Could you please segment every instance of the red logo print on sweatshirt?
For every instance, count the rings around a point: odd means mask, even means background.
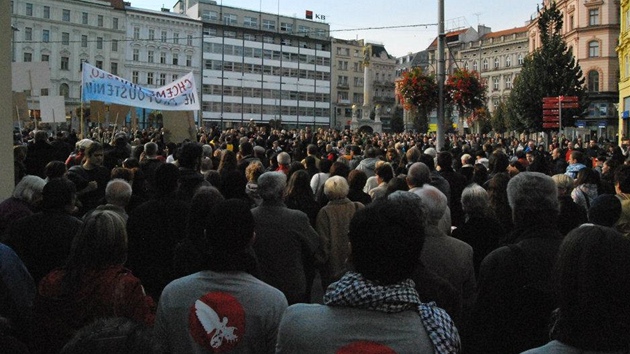
[[[194,303],[189,312],[189,328],[191,335],[196,342],[203,347],[214,353],[220,353],[229,351],[236,347],[245,334],[245,316],[243,308],[236,298],[227,293],[219,292],[211,292],[203,296]]]
[[[358,341],[345,346],[337,350],[335,354],[350,354],[354,353],[371,354],[396,354],[396,352],[390,348],[381,344],[375,342],[367,341]]]

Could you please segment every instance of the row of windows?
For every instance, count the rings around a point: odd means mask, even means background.
[[[203,42],[203,51],[206,53],[212,53],[238,56],[246,58],[260,58],[272,60],[280,60],[286,62],[304,63],[327,66],[330,66],[330,58],[320,56],[283,52],[274,50],[248,47],[237,45]]]
[[[496,91],[500,90],[500,87],[501,81],[504,81],[505,87],[504,85],[504,89],[512,89],[513,78],[512,75],[508,75],[504,76],[495,76],[491,78],[492,82],[492,91]]]
[[[309,36],[325,38],[327,34],[325,30],[312,28],[304,25],[298,25],[295,33],[293,23],[280,21],[280,31],[288,33],[308,34]],[[243,16],[242,26],[258,29],[262,29],[270,31],[275,31],[277,28],[277,24],[276,20],[268,19],[262,19],[259,23],[259,18],[250,16]],[[223,24],[231,26],[239,26],[239,18],[237,14],[224,13],[222,21]],[[202,21],[219,21],[219,14],[217,11],[209,10],[203,10],[202,15]]]
[[[279,115],[290,116],[313,117],[330,117],[330,110],[326,108],[302,107],[286,106],[247,104],[223,102],[203,102],[202,107],[203,111],[208,112],[238,113],[251,114],[258,114]]]
[[[496,69],[501,69],[501,57],[495,57],[491,62],[488,58],[484,59],[482,63],[482,67],[484,71],[488,71],[492,61],[493,68]],[[512,56],[508,55],[503,58],[504,63],[504,67],[508,68],[512,66]],[[524,60],[523,54],[519,53],[517,59],[517,65],[522,67]],[[472,71],[479,71],[478,64],[478,60],[472,60]],[[465,60],[464,67],[466,70],[470,70],[470,62]]]
[[[275,44],[279,44],[285,46],[289,46],[302,48],[306,48],[324,51],[328,51],[328,45],[324,43],[314,42],[299,40],[293,40],[289,38],[276,37],[269,35],[262,35],[240,31],[223,30],[220,35],[218,29],[205,27],[203,31],[204,36],[241,39],[248,41]]]
[[[330,102],[330,94],[324,93],[309,92],[273,89],[266,89],[247,87],[212,85],[204,84],[202,87],[202,93],[206,94],[227,96],[246,97],[262,98],[284,100],[293,100],[319,102]]]
[[[61,56],[60,61],[59,70],[68,71],[70,70],[70,57],[66,56]],[[118,62],[111,62],[110,65],[109,72],[115,75],[118,75]],[[33,62],[33,53],[29,52],[23,52],[23,62]],[[40,62],[50,62],[50,54],[42,54],[40,58]],[[94,64],[98,69],[103,69],[103,60],[96,60]],[[82,63],[86,60],[82,58],[79,67],[79,71],[83,70],[82,69]]]
[[[246,63],[215,60],[204,60],[204,68],[208,70],[228,71],[230,72],[249,73],[270,75],[286,77],[300,78],[318,80],[330,81],[330,73],[326,72],[309,70],[293,68],[279,67],[268,65],[252,64]]]
[[[25,12],[26,16],[36,16],[36,10],[39,12],[41,10],[41,17],[45,19],[51,19],[51,7],[46,5],[41,7],[42,8],[37,10],[32,3],[25,3]],[[94,22],[91,19],[94,15],[87,12],[80,12],[80,19],[75,22],[85,25],[88,25]],[[73,22],[72,14],[71,10],[67,9],[62,9],[60,16],[58,19],[64,22]],[[98,27],[104,27],[104,15],[96,15],[96,22]],[[119,18],[113,17],[112,19],[111,28],[114,29],[119,29]]]
[[[158,60],[156,60],[156,53],[152,50],[148,50],[146,54],[146,58],[143,58],[143,60],[149,63],[156,63],[165,64],[180,65],[180,55],[177,53],[171,53],[170,63],[167,61],[167,52],[160,52]],[[134,48],[132,52],[132,59],[135,63],[140,61],[140,49]],[[185,66],[188,67],[192,66],[192,55],[185,55],[185,62],[181,63]]]
[[[28,42],[33,41],[33,28],[29,27],[24,27],[24,41]],[[60,41],[62,45],[69,45],[75,41],[71,41],[69,32],[61,32],[61,39]],[[50,30],[44,29],[42,32],[41,41],[44,43],[48,43],[52,41],[51,36]],[[111,43],[110,50],[117,53],[119,45],[119,39],[110,39],[110,45]],[[88,39],[88,35],[81,35],[80,40],[80,46],[83,48],[88,48],[88,43],[91,41]],[[95,41],[96,45],[96,49],[100,50],[104,49],[104,41],[103,37],[96,37]]]
[[[177,74],[171,74],[170,76],[164,73],[144,72],[132,71],[132,82],[136,84],[154,86],[163,86],[167,84],[167,79],[170,79],[171,82],[177,80],[180,76]],[[139,80],[142,74],[143,81]]]
[[[161,30],[160,33],[159,41],[163,43],[171,42],[174,44],[181,44],[180,36],[180,32],[173,32],[172,37],[168,38],[168,32],[165,30]],[[141,40],[141,28],[137,26],[133,28],[133,40]],[[157,37],[156,36],[156,30],[149,27],[148,31],[148,35],[147,39],[151,41],[155,41]],[[193,45],[193,34],[187,34],[185,43],[189,46]]]

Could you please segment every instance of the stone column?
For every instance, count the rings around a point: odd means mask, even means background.
[[[0,170],[0,201],[1,201],[11,196],[14,185],[13,144],[13,130],[12,90],[11,69],[12,49],[11,44],[12,35],[0,36],[0,77],[5,78],[0,85],[0,125],[3,127],[0,130],[0,160],[3,166]],[[11,9],[10,1],[2,1],[0,8],[0,23],[4,24],[5,34],[9,33],[13,30],[10,26],[11,22]]]

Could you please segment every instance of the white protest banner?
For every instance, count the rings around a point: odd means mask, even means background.
[[[153,89],[140,86],[124,79],[85,63],[84,62],[82,75],[83,93],[82,102],[96,100],[105,102],[164,111],[176,111],[199,110],[200,106],[196,86],[192,72],[165,86]]]
[[[64,96],[40,96],[41,122],[55,123],[66,122],[65,100]]]
[[[31,90],[31,96],[40,96],[41,89],[51,89],[52,87],[50,76],[50,71],[49,62],[12,62],[12,90],[16,92],[21,92],[25,90]]]

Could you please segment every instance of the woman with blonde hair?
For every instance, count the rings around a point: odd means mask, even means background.
[[[336,280],[347,270],[345,264],[350,252],[348,245],[349,241],[348,234],[350,222],[356,211],[363,208],[365,206],[358,202],[352,202],[347,197],[349,190],[349,186],[347,181],[344,177],[338,176],[332,176],[324,184],[324,193],[329,201],[327,205],[322,208],[317,215],[316,225],[316,229],[325,244],[323,248],[326,255],[327,260],[320,270],[323,289]]]
[[[73,239],[70,252],[65,266],[49,273],[39,284],[39,292],[35,301],[35,322],[38,328],[33,332],[37,333],[36,342],[40,348],[48,352],[58,351],[78,330],[98,318],[113,317],[126,317],[147,325],[153,325],[155,305],[152,299],[146,295],[140,280],[133,275],[130,270],[124,267],[127,257],[127,236],[124,219],[115,212],[106,210],[97,210],[86,217],[82,226]]]

